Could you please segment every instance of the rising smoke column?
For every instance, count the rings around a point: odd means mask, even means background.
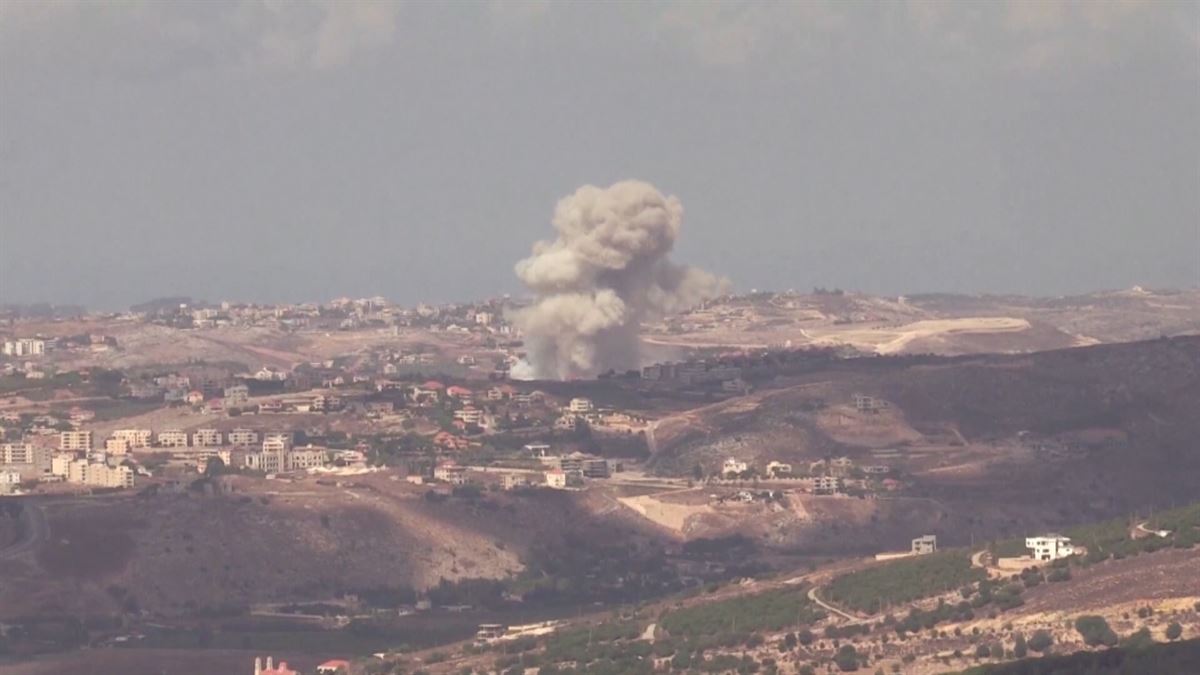
[[[518,312],[513,318],[525,334],[528,362],[513,370],[516,377],[565,379],[592,376],[613,369],[620,371],[639,367],[639,324],[697,304],[721,293],[727,282],[697,268],[673,264],[667,257],[679,235],[683,212],[681,202],[674,196],[665,196],[649,183],[629,180],[604,188],[586,185],[558,202],[552,222],[558,234],[556,240],[536,242],[532,255],[516,264],[516,274],[526,286],[538,295],[535,304]]]

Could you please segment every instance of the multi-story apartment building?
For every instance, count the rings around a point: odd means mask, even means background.
[[[227,440],[230,446],[241,448],[247,448],[259,445],[259,435],[257,431],[246,429],[235,429],[227,433]]]
[[[223,436],[222,432],[216,429],[197,429],[192,434],[192,445],[195,447],[216,447],[222,445],[223,440]]]
[[[111,438],[123,439],[127,441],[130,449],[136,449],[150,447],[153,435],[151,429],[120,429],[112,432]]]
[[[160,447],[169,448],[188,447],[188,434],[184,431],[175,429],[161,431],[157,435],[157,445]]]
[[[268,432],[263,436],[262,449],[265,452],[269,452],[286,451],[291,449],[293,441],[293,435],[289,432]]]
[[[223,392],[226,406],[235,406],[244,404],[248,401],[249,395],[249,388],[245,385],[233,385],[224,388]]]
[[[298,448],[294,449],[287,453],[286,464],[287,470],[302,470],[324,466],[329,456],[325,448],[317,448],[311,447]]]
[[[121,438],[111,437],[105,440],[104,449],[106,453],[119,456],[127,454],[131,450],[129,441]]]
[[[35,480],[50,474],[53,450],[26,443],[7,443],[0,446],[0,469],[17,472],[23,480]]]
[[[260,452],[248,453],[245,458],[245,467],[250,470],[261,471],[265,473],[277,473],[286,470],[286,458],[287,452],[284,450],[265,450]]]
[[[20,338],[12,340],[5,340],[3,347],[3,353],[7,356],[37,356],[45,354],[47,347],[46,341],[38,338]]]
[[[125,465],[111,466],[105,463],[91,462],[85,459],[74,459],[69,464],[67,474],[67,482],[105,488],[132,488],[135,481],[133,471]]]
[[[91,450],[93,437],[91,431],[64,431],[60,432],[59,449],[68,451],[87,450]]]

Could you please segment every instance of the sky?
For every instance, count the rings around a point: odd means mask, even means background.
[[[641,179],[682,200],[685,218],[673,258],[727,277],[737,290],[838,288],[884,294],[931,292],[1066,294],[1124,287],[1200,287],[1200,2],[921,2],[509,2],[407,3],[283,0],[96,2],[0,0],[0,302],[76,303],[115,309],[158,296],[185,295],[210,301],[310,301],[382,295],[404,304],[466,300],[522,291],[513,269],[537,239],[551,239],[554,204],[582,185]]]

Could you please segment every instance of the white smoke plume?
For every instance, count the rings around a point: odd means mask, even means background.
[[[538,295],[535,304],[518,312],[514,319],[525,335],[528,360],[513,371],[514,377],[564,379],[591,377],[611,369],[620,371],[639,367],[639,324],[697,304],[723,292],[727,282],[697,268],[673,264],[667,257],[680,233],[683,214],[682,203],[674,196],[665,196],[649,183],[627,180],[605,188],[587,185],[557,202],[553,222],[558,238],[535,243],[532,255],[516,264],[516,273],[523,283]]]

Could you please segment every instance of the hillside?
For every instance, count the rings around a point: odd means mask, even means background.
[[[663,475],[688,475],[698,465],[711,474],[730,456],[760,467],[774,459],[805,468],[823,458],[846,456],[857,466],[882,463],[903,483],[892,500],[865,505],[856,520],[887,540],[891,515],[906,498],[925,500],[926,528],[953,541],[1015,533],[1028,528],[1054,527],[1187,500],[1200,490],[1200,340],[1196,336],[1061,350],[1021,356],[933,357],[847,360],[801,376],[764,381],[756,392],[658,421],[652,465]],[[872,413],[855,410],[852,394],[878,396],[887,407]],[[793,544],[813,543],[801,535]]]

